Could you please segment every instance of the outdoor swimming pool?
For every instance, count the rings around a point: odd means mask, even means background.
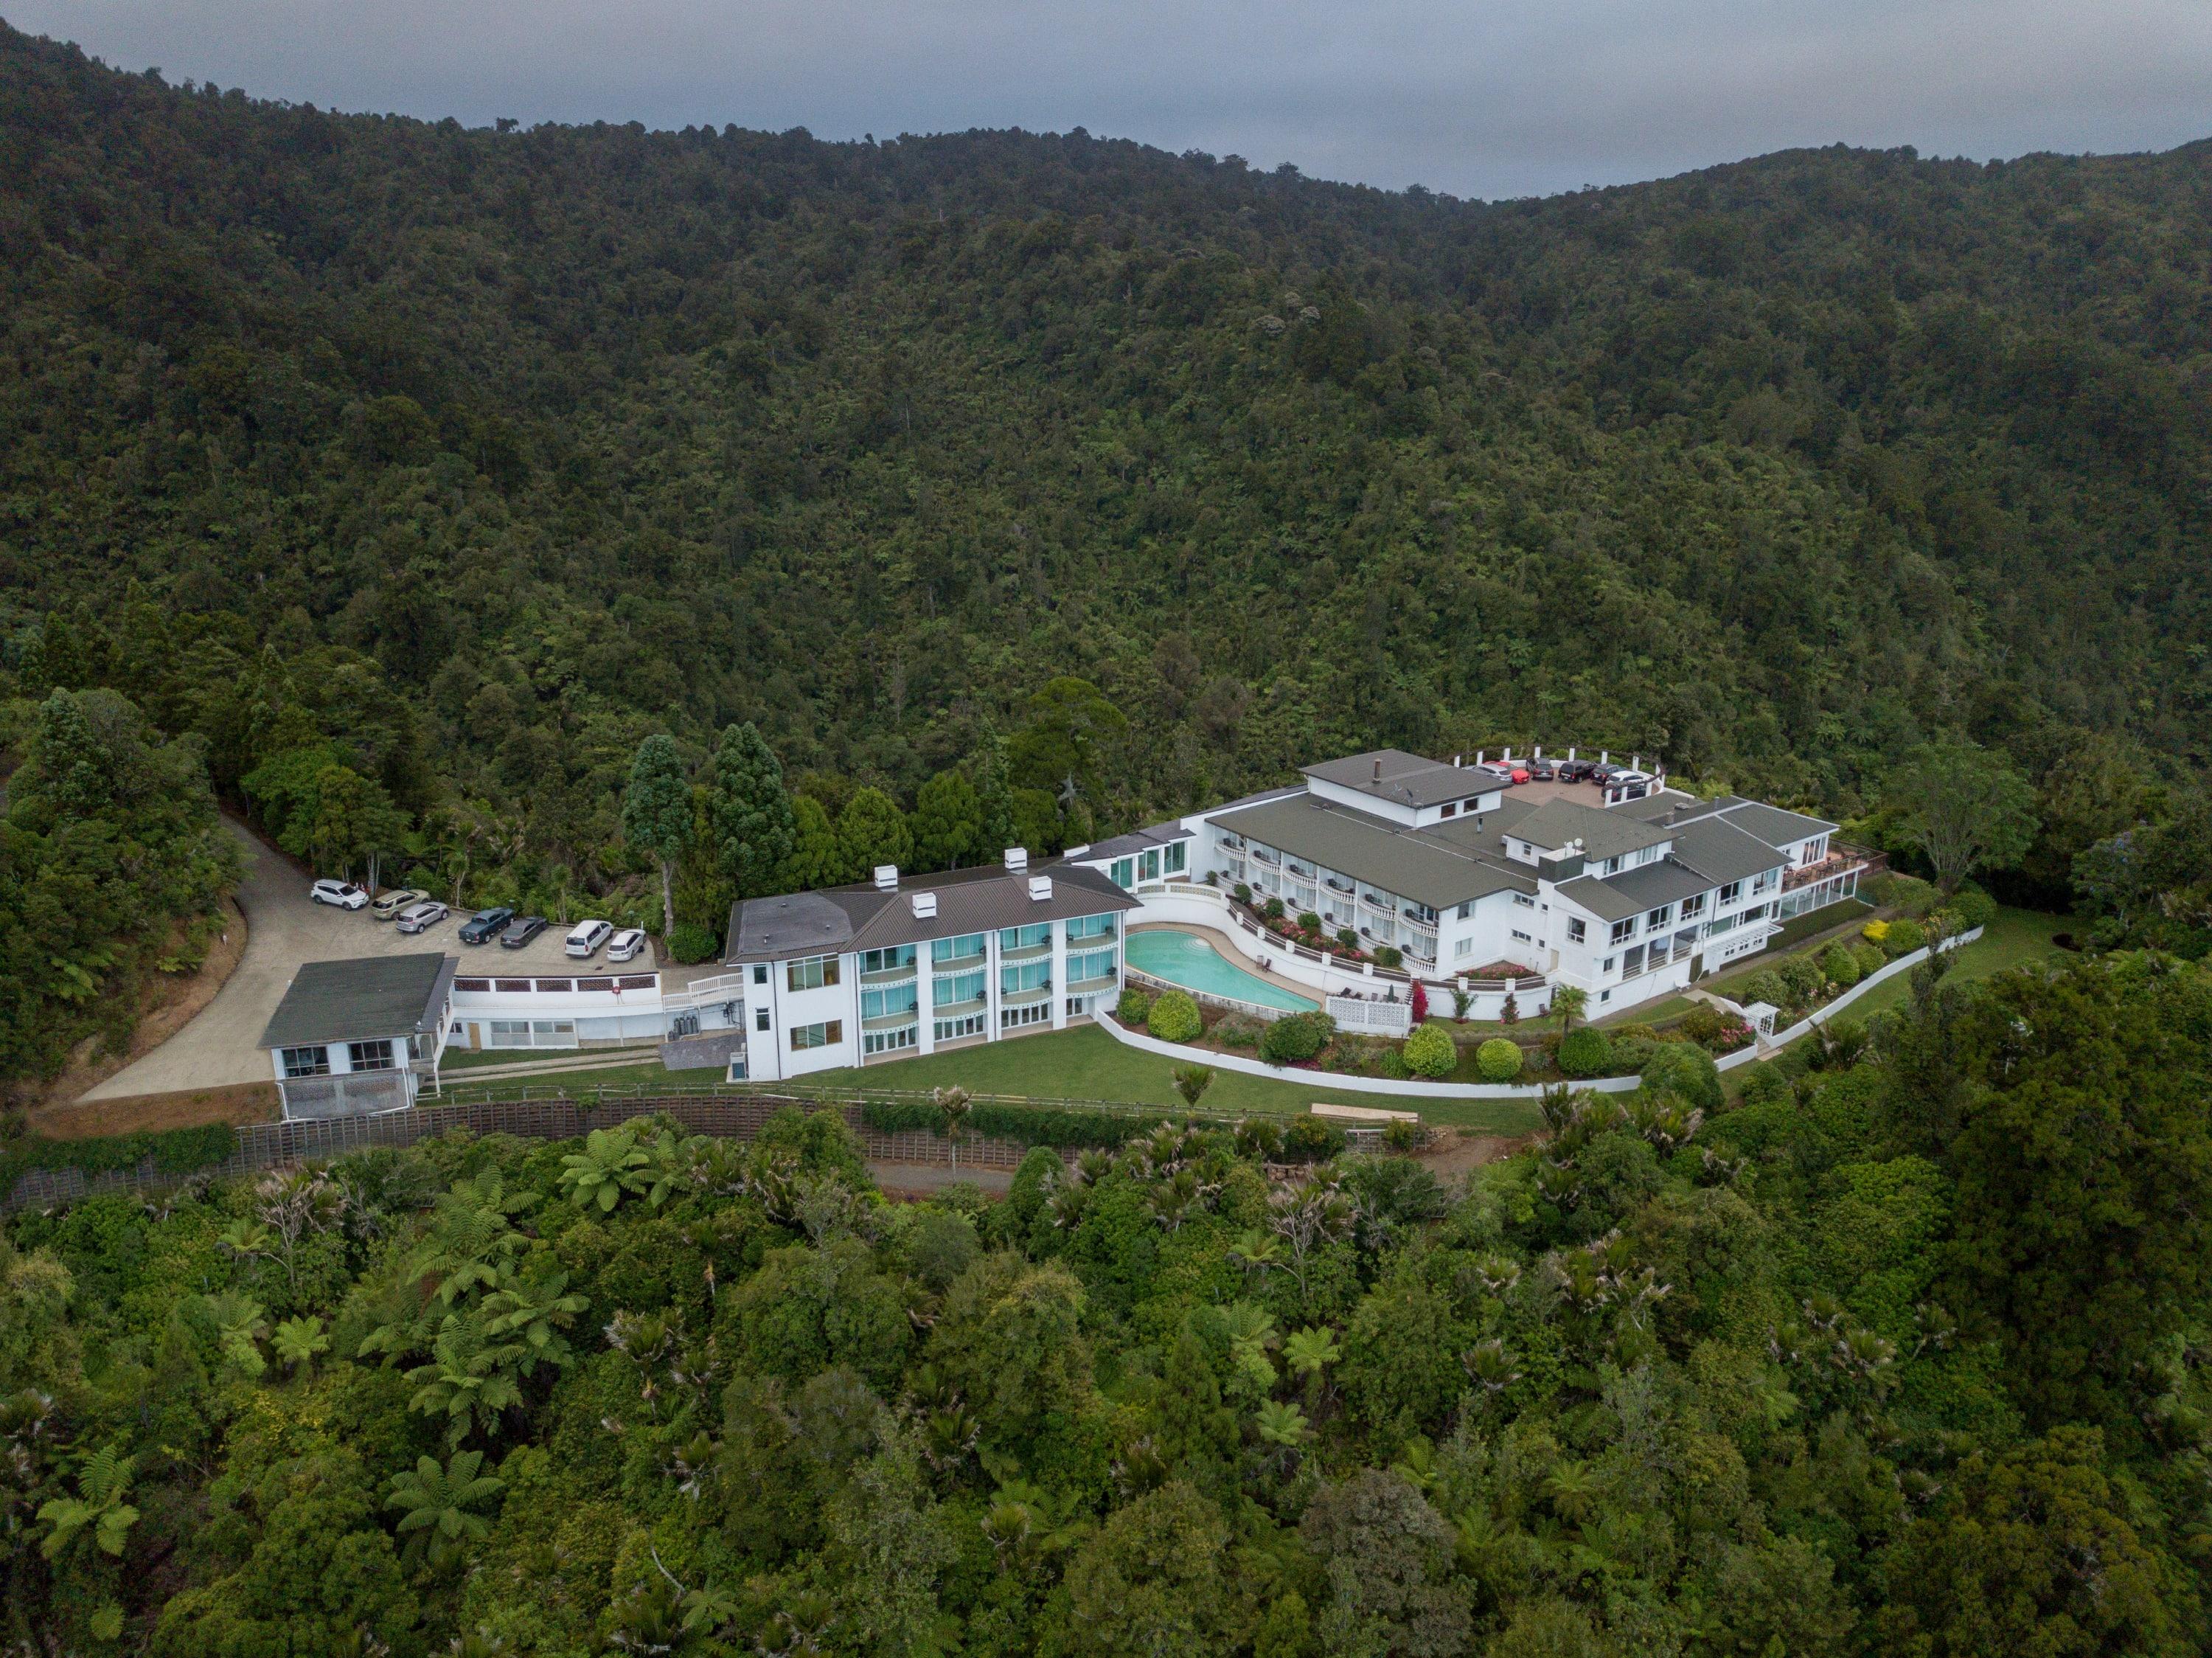
[[[1193,934],[1168,928],[1129,932],[1125,944],[1129,966],[1203,995],[1262,1005],[1292,1012],[1313,1011],[1319,1006],[1316,1001],[1285,991],[1228,961],[1206,941]]]

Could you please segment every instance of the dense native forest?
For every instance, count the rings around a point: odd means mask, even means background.
[[[247,1179],[16,1216],[0,1241],[0,1599],[10,1651],[230,1658],[342,1654],[1251,1655],[1258,1658],[2178,1655],[2202,1650],[2212,1521],[2205,1335],[2212,1257],[2212,968],[2140,952],[1960,987],[1922,971],[1911,1004],[1856,1063],[1767,1068],[1725,1111],[1711,1068],[1631,1097],[1554,1099],[1549,1143],[1448,1186],[1417,1159],[1380,1153],[1298,1164],[1269,1119],[1155,1128],[1109,1153],[1032,1149],[1002,1201],[958,1187],[918,1204],[881,1200],[840,1117],[787,1111],[750,1143],[699,1139],[645,1119],[562,1143],[452,1139]]]
[[[1385,742],[1434,753],[1571,741],[1662,756],[1678,776],[1856,819],[1884,839],[1893,771],[1923,744],[1981,749],[2031,786],[2038,828],[2000,895],[2100,907],[2118,936],[2197,948],[2212,881],[2196,777],[2212,756],[2206,576],[2212,503],[2212,149],[1980,165],[1843,149],[1789,153],[1638,186],[1492,204],[1349,187],[1089,137],[995,132],[829,144],[794,132],[440,124],[322,112],[106,68],[70,48],[0,29],[0,765],[24,764],[61,692],[120,698],[94,728],[205,771],[207,789],[322,872],[398,876],[453,900],[652,923],[684,960],[714,950],[732,896],[893,863],[945,868],[1018,841],[1045,851],[1286,778],[1298,763]],[[102,832],[13,801],[0,886],[0,1069],[44,1073],[100,1022],[127,1027],[131,978],[193,960],[222,878],[219,829],[187,878],[163,876],[117,802]],[[105,894],[64,938],[46,927],[71,883]],[[2106,844],[2088,889],[2075,860]]]

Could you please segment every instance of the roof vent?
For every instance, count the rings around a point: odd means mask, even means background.
[[[1053,881],[1049,876],[1034,876],[1030,879],[1028,884],[1029,897],[1033,901],[1044,901],[1051,899],[1053,893]]]
[[[1028,862],[1028,854],[1025,849],[1021,847],[1011,847],[1005,850],[1003,856],[1004,867],[1010,874],[1026,870]]]
[[[934,892],[920,891],[909,895],[913,913],[916,918],[933,918],[937,913],[937,895]]]
[[[1377,786],[1382,783],[1382,764],[1379,757],[1373,761],[1372,772],[1372,783]]]
[[[1072,860],[1081,856],[1091,850],[1088,843],[1079,845],[1066,848],[1062,855],[1063,860]]]
[[[899,872],[896,865],[886,864],[874,867],[873,883],[876,889],[883,891],[894,891],[897,890]]]

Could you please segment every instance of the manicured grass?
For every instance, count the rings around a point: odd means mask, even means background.
[[[1675,996],[1663,998],[1656,1003],[1631,1007],[1598,1020],[1588,1021],[1603,1028],[1631,1024],[1647,1024],[1656,1027],[1686,1014],[1694,1004],[1688,997]]]
[[[551,1091],[573,1095],[600,1089],[623,1089],[672,1084],[693,1085],[720,1082],[720,1073],[710,1070],[672,1072],[656,1062],[639,1065],[572,1071],[554,1065],[527,1076],[473,1082],[447,1072],[442,1076],[443,1089],[438,1096],[423,1094],[421,1103],[432,1104],[484,1101],[520,1098],[526,1094],[543,1097]]]
[[[1959,949],[1946,976],[1946,983],[1971,983],[2063,953],[2052,940],[2059,931],[2081,931],[2081,923],[2071,917],[2002,906],[1980,938]],[[1901,973],[1873,989],[1846,1009],[1848,1016],[1863,1019],[1881,1011],[1903,1006],[1911,996],[1910,973]]]
[[[1046,1099],[1095,1099],[1174,1108],[1182,1104],[1170,1080],[1179,1062],[1127,1047],[1097,1026],[1001,1041],[857,1070],[841,1070],[810,1076],[807,1082],[913,1091],[955,1083],[975,1092]],[[1540,1123],[1534,1104],[1515,1100],[1436,1100],[1329,1089],[1316,1072],[1316,1085],[1247,1076],[1217,1068],[1216,1079],[1201,1102],[1208,1110],[1303,1113],[1315,1101],[1419,1111],[1428,1122],[1471,1127],[1501,1134],[1527,1133]]]
[[[573,1067],[580,1062],[589,1063],[622,1050],[601,1048],[558,1050],[498,1049],[470,1050],[449,1047],[441,1062],[441,1074],[491,1066],[535,1065],[554,1070]],[[634,1050],[641,1063],[657,1053],[657,1045],[641,1044]]]

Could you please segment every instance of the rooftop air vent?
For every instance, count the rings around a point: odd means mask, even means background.
[[[917,919],[933,918],[937,913],[937,895],[934,892],[921,891],[909,895],[913,913]]]
[[[1030,879],[1028,884],[1029,897],[1033,901],[1046,901],[1051,899],[1053,892],[1053,882],[1049,876],[1034,876]]]
[[[1074,860],[1091,851],[1091,846],[1087,844],[1069,847],[1064,850],[1062,856],[1064,860]]]
[[[1378,787],[1382,781],[1382,764],[1380,759],[1376,758],[1373,762],[1372,771],[1372,783]]]
[[[873,874],[873,884],[878,890],[894,891],[897,890],[899,872],[896,865],[886,864],[875,867]]]
[[[1012,847],[1006,849],[1003,856],[1004,866],[1009,873],[1018,873],[1025,870],[1028,863],[1028,855],[1026,850],[1021,847]]]

